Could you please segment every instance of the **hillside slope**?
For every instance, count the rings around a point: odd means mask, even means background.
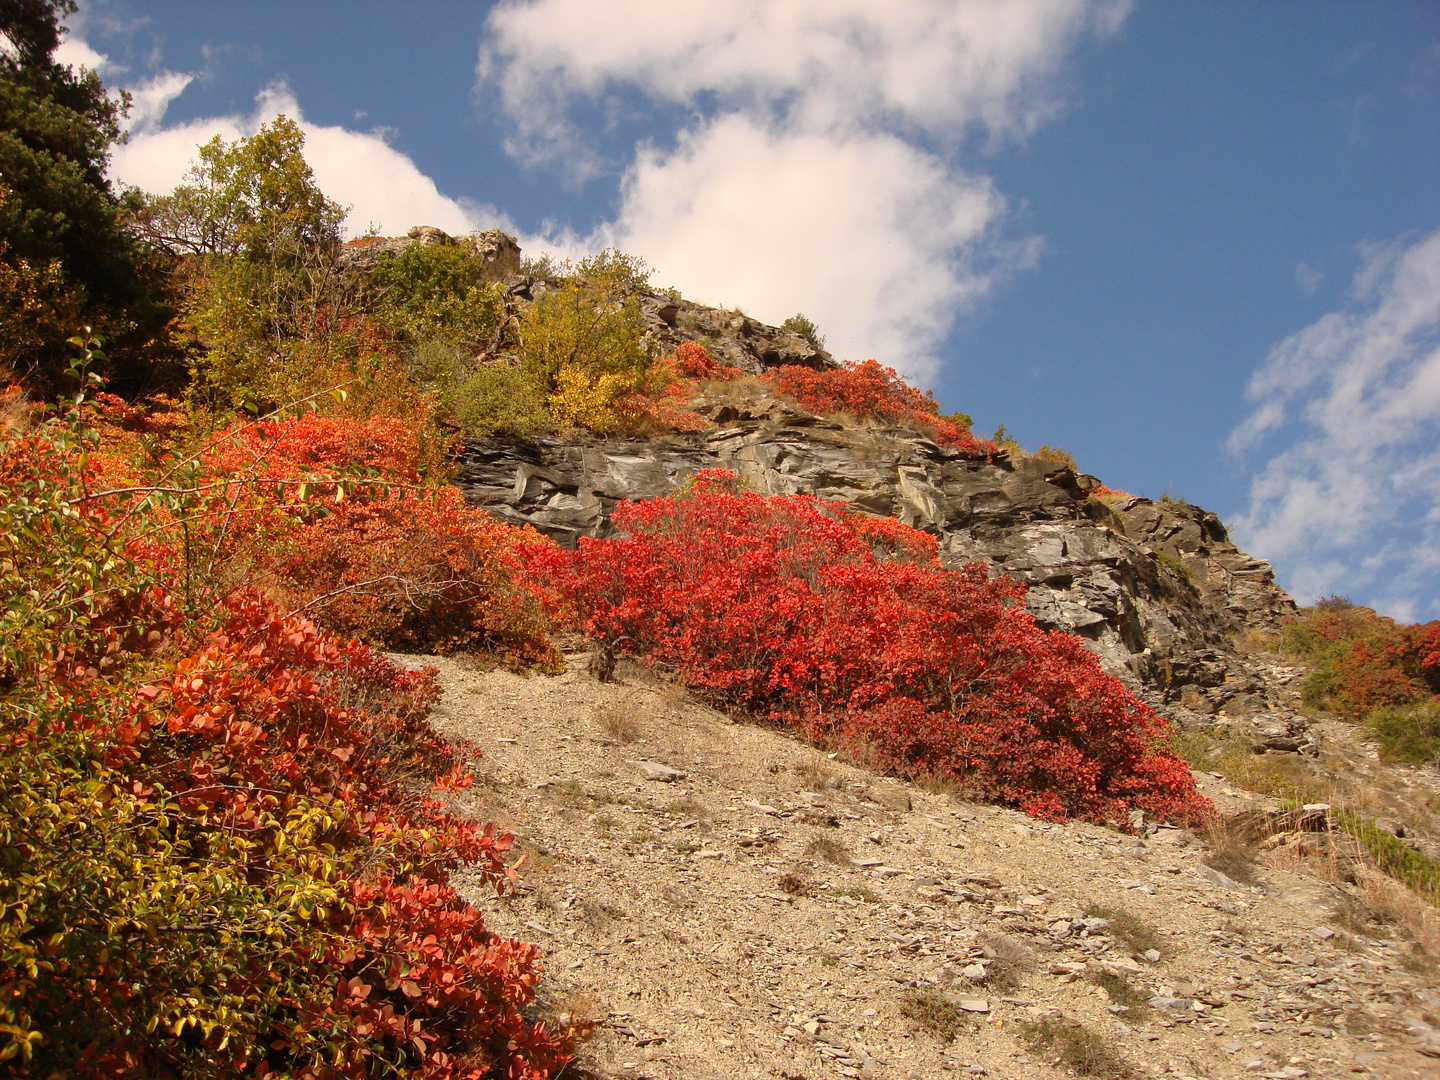
[[[580,1059],[597,1077],[702,1080],[762,1078],[989,1076],[1020,1080],[1053,1076],[1063,1049],[1036,1044],[1037,1033],[1085,1030],[1106,1055],[1089,1062],[1092,1076],[1433,1077],[1440,1048],[1440,999],[1404,945],[1338,929],[1331,918],[1345,894],[1286,869],[1300,862],[1281,848],[1246,887],[1206,867],[1207,847],[1181,830],[1163,828],[1140,840],[1076,821],[1060,827],[888,780],[819,753],[777,731],[733,722],[638,668],[622,668],[618,684],[599,684],[583,673],[584,653],[571,653],[568,675],[528,678],[445,659],[409,656],[407,663],[439,665],[445,694],[434,720],[449,735],[474,739],[485,754],[477,786],[460,798],[463,810],[514,829],[529,857],[517,897],[472,896],[496,931],[535,939],[548,952],[545,991],[550,1007],[592,1017],[601,1026]],[[1258,806],[1256,799],[1212,781],[1210,793],[1226,811]]]

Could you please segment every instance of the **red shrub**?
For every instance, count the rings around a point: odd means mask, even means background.
[[[675,366],[680,375],[689,379],[713,379],[730,380],[738,377],[742,374],[739,368],[718,364],[703,346],[694,342],[684,342],[677,347],[675,355]]]
[[[308,414],[295,419],[238,422],[218,433],[188,469],[189,498],[179,514],[154,504],[145,510],[146,521],[177,543],[182,517],[192,574],[247,576],[295,611],[304,612],[331,629],[396,649],[492,649],[519,663],[553,666],[559,658],[549,638],[550,605],[519,558],[517,544],[527,533],[469,505],[454,487],[426,481],[433,450],[423,445],[415,426],[387,417],[359,419]],[[109,487],[144,487],[147,480],[123,454],[108,451],[97,456]],[[147,482],[169,487],[177,468]],[[119,432],[111,443],[134,455]],[[97,503],[112,504],[93,483]]]
[[[1009,579],[988,580],[981,565],[946,572],[937,565],[934,538],[892,521],[860,517],[806,496],[766,498],[733,490],[731,474],[712,469],[697,476],[690,495],[623,505],[613,512],[619,538],[581,541],[576,552],[538,551],[589,636],[612,648],[676,666],[690,685],[798,725],[815,739],[863,742],[881,765],[907,775],[939,774],[1046,818],[1122,819],[1131,805],[1168,818],[1198,814],[1208,805],[1195,791],[1188,768],[1164,749],[1165,723],[1102,670],[1076,637],[1039,630],[1018,602],[1024,588]]]
[[[1378,707],[1404,705],[1440,693],[1440,620],[1424,624],[1404,624],[1343,600],[1319,605],[1287,623],[1282,636],[1287,650],[1311,662],[1312,668],[1302,688],[1306,703],[1358,718]]]
[[[80,457],[84,432],[53,423],[50,430],[0,443],[0,600],[10,617],[0,644],[0,818],[0,1059],[43,1074],[363,1078],[385,1072],[447,1080],[540,1080],[555,1074],[570,1054],[571,1037],[526,1017],[541,970],[535,947],[498,938],[453,890],[448,876],[462,866],[502,891],[515,879],[505,859],[514,838],[448,813],[443,793],[467,785],[470,750],[445,741],[425,721],[437,693],[432,672],[410,672],[275,605],[252,587],[205,578],[182,542],[202,523],[214,532],[230,521],[220,510],[267,494],[253,474],[231,481],[203,476],[152,520],[161,491],[94,494],[96,463]]]
[[[895,370],[871,359],[836,369],[815,370],[797,365],[786,365],[767,372],[765,376],[777,392],[790,396],[807,408],[819,412],[847,412],[859,418],[912,424],[927,432],[937,443],[958,449],[971,457],[985,457],[999,451],[993,444],[976,440],[968,428],[940,415],[934,397],[906,384]]]

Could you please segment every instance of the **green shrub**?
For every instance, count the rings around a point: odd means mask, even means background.
[[[1440,761],[1440,700],[1433,699],[1408,705],[1377,707],[1366,716],[1365,725],[1368,732],[1378,742],[1381,758],[1385,761],[1400,761],[1422,765]]]
[[[817,349],[824,349],[825,337],[820,334],[817,325],[801,312],[787,318],[781,325],[783,329],[798,334],[806,339]]]
[[[551,423],[544,392],[532,373],[521,367],[503,362],[492,362],[480,366],[442,391],[442,401],[457,425],[465,434],[482,435],[501,433],[526,435],[548,427]]]
[[[417,342],[432,338],[468,343],[493,341],[504,315],[500,286],[491,280],[494,270],[476,254],[472,246],[463,242],[447,244],[412,244],[396,256],[380,260],[370,274],[370,284],[376,299],[375,318],[407,342]]]
[[[571,279],[577,283],[598,286],[604,291],[613,295],[626,295],[646,287],[653,272],[641,257],[626,254],[614,248],[608,248],[597,255],[581,260],[576,267]]]

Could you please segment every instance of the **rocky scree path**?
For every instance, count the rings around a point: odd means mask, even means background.
[[[622,665],[619,682],[602,685],[585,673],[585,655],[571,653],[566,675],[526,677],[457,659],[396,657],[409,665],[436,665],[445,695],[432,721],[448,735],[472,740],[482,752],[476,786],[457,796],[457,810],[511,828],[527,856],[516,895],[500,898],[474,887],[468,893],[496,932],[542,945],[547,954],[542,1006],[599,1021],[578,1062],[584,1074],[609,1080],[985,1076],[1021,1080],[1059,1075],[1054,1054],[1029,1048],[1026,1025],[1079,1021],[1116,1054],[1129,1075],[1208,1078],[1377,1076],[1397,1079],[1440,1076],[1440,997],[1432,974],[1407,970],[1399,943],[1356,937],[1329,922],[1332,890],[1313,880],[1270,868],[1252,888],[1206,867],[1206,847],[1182,830],[1162,828],[1141,839],[1083,823],[1053,825],[886,779],[810,748],[785,732],[732,721],[643,670]],[[1223,809],[1240,810],[1251,798],[1199,773]],[[911,1015],[939,992],[949,1004],[936,1030]]]

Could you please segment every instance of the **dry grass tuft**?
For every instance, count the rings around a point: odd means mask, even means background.
[[[843,866],[850,866],[853,861],[853,856],[846,844],[838,838],[825,834],[821,834],[814,837],[806,847],[806,854],[813,857],[817,857],[833,864]]]
[[[819,792],[838,785],[838,769],[825,755],[815,752],[807,755],[791,768],[804,789]]]
[[[901,996],[900,1011],[903,1016],[917,1024],[921,1028],[949,1042],[954,1041],[960,1034],[973,1030],[976,1025],[973,1017],[941,991],[930,989],[906,990]]]
[[[1205,864],[1239,882],[1246,884],[1255,884],[1256,877],[1258,846],[1252,832],[1238,825],[1233,819],[1216,819],[1206,831],[1206,839],[1212,848],[1204,860]]]
[[[1122,907],[1115,907],[1093,904],[1084,909],[1087,916],[1106,920],[1110,923],[1109,933],[1125,943],[1133,953],[1143,953],[1152,949],[1163,953],[1163,940],[1157,932],[1131,911]]]
[[[1018,1020],[1018,1026],[1027,1044],[1036,1053],[1052,1056],[1055,1062],[1077,1076],[1102,1080],[1132,1080],[1140,1075],[1112,1050],[1109,1041],[1077,1021],[1061,1016],[1034,1021]]]
[[[799,873],[789,872],[782,875],[778,880],[777,885],[781,892],[793,896],[799,896],[808,895],[810,891],[810,882]]]
[[[633,699],[622,699],[600,704],[595,707],[593,714],[594,720],[607,735],[621,743],[630,743],[639,739],[644,731],[642,710]]]
[[[1023,985],[1024,977],[1037,967],[1036,955],[1027,947],[1008,935],[993,931],[985,931],[978,936],[977,940],[983,952],[990,962],[986,967],[986,985],[998,989],[1014,989]]]

